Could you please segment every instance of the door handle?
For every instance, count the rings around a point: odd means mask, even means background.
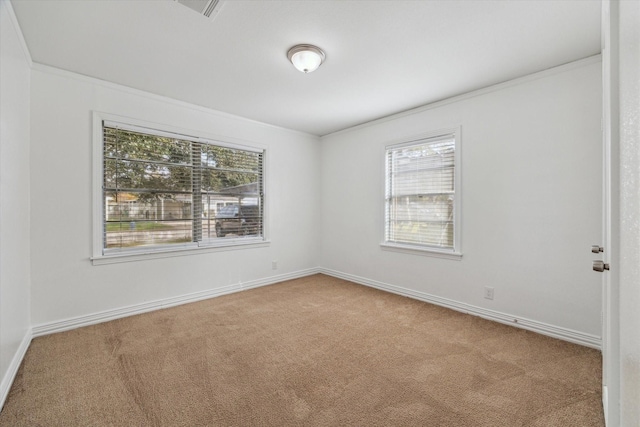
[[[609,270],[610,268],[609,264],[601,260],[594,260],[593,263],[593,270],[598,272],[602,272],[605,270]]]

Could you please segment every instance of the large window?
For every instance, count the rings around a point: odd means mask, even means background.
[[[385,156],[386,172],[385,201],[385,235],[383,244],[408,249],[416,249],[446,253],[459,254],[459,175],[458,146],[459,132],[453,131],[387,147]]]
[[[102,255],[153,251],[239,244],[263,241],[264,196],[263,187],[263,150],[230,145],[189,136],[107,121],[102,121],[102,222]]]

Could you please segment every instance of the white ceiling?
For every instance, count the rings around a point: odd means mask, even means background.
[[[171,0],[101,1],[11,0],[34,61],[282,127],[323,135],[405,110],[600,53],[600,0],[527,0],[323,1],[253,1],[227,0],[213,20]],[[328,60],[316,71],[307,75],[296,70],[286,59],[287,49],[298,43],[314,44],[325,50]]]

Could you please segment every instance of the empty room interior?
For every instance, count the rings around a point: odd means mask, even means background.
[[[167,0],[130,1],[0,0],[0,122],[0,426],[163,425],[284,426],[288,425],[437,426],[640,426],[640,2],[634,0],[324,1]]]

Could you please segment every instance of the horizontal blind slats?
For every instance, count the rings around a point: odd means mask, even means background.
[[[389,242],[441,247],[453,249],[454,232],[453,227],[455,188],[455,137],[449,135],[388,148],[386,162],[387,173],[385,195],[386,199],[385,220],[386,227],[385,238]]]
[[[262,180],[263,150],[246,150],[224,146],[215,146],[196,138],[131,126],[103,122],[103,207],[104,223],[103,236],[105,249],[123,249],[128,247],[170,245],[187,245],[207,239],[225,236],[262,236],[263,222],[263,185]],[[238,216],[226,217],[223,210],[230,206],[238,209]]]

